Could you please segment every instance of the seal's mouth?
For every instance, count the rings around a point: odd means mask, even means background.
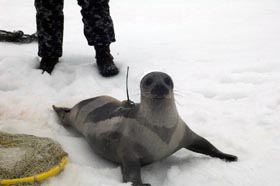
[[[161,100],[165,99],[169,99],[169,96],[152,96],[153,99]]]
[[[149,99],[160,100],[171,99],[171,96],[167,95],[162,96],[152,95],[141,95],[144,97]]]

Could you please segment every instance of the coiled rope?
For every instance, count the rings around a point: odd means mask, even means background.
[[[20,30],[19,31],[15,31],[11,32],[3,30],[0,30],[0,41],[3,42],[7,42],[24,43],[30,43],[36,41],[38,41],[38,38],[37,33],[31,34],[32,35],[26,34]]]

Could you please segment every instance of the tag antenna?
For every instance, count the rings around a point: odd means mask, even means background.
[[[128,79],[129,69],[129,65],[127,68],[126,82],[126,88],[127,100],[130,101],[129,97],[128,86]]]

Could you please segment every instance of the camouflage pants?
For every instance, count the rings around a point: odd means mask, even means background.
[[[39,46],[38,55],[42,57],[62,57],[63,33],[64,16],[63,13],[63,0],[35,0],[35,6],[37,11],[36,18],[38,38],[38,42]],[[78,0],[78,4],[82,7],[81,13],[83,17],[84,29],[84,34],[86,37],[89,45],[93,46],[110,44],[110,43],[115,41],[115,37],[113,23],[110,15],[109,6],[109,0]]]

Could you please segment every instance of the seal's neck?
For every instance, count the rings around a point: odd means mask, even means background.
[[[175,103],[174,97],[166,99],[154,99],[141,96],[141,102],[140,106],[139,111],[141,115],[145,120],[149,121],[150,124],[153,125],[160,127],[165,127],[169,128],[173,127],[177,124],[179,116],[178,115],[177,109]]]

